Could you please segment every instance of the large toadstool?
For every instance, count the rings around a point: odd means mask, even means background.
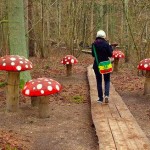
[[[146,59],[140,61],[140,62],[137,67],[139,70],[145,70],[146,72],[145,78],[144,89],[144,95],[150,95],[150,58],[146,58]]]
[[[7,111],[14,112],[18,110],[19,106],[19,90],[20,76],[20,72],[32,69],[32,64],[29,60],[22,56],[16,55],[7,55],[5,56],[0,58],[0,70],[4,70],[8,72],[7,86],[6,95],[6,107]]]
[[[119,60],[120,58],[124,58],[125,56],[123,52],[119,50],[114,50],[113,52],[113,56],[112,56],[114,59],[114,71],[117,72],[118,70],[118,66]]]
[[[72,74],[72,64],[77,64],[78,62],[77,58],[73,57],[75,56],[70,55],[66,55],[61,61],[62,64],[66,65],[66,72],[67,76],[71,76]]]
[[[46,78],[36,78],[38,79],[33,79],[27,82],[24,87],[22,91],[22,93],[26,96],[34,97],[38,97],[39,103],[38,108],[39,106],[39,117],[41,118],[45,118],[49,117],[49,99],[48,95],[54,94],[61,91],[62,87],[61,87],[60,83],[59,83],[56,81],[52,79]]]

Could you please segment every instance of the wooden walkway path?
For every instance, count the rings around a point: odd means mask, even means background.
[[[99,142],[99,150],[150,150],[150,142],[146,136],[137,123],[135,119],[125,104],[122,99],[115,90],[112,84],[111,83],[110,99],[110,103],[108,104],[98,104],[96,100],[98,99],[97,94],[95,76],[91,66],[90,66],[86,69],[88,69],[88,76],[90,88],[91,106],[92,117],[95,127]]]

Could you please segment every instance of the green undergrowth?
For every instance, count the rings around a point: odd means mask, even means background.
[[[72,97],[71,102],[78,103],[76,104],[83,103],[84,99],[83,96],[79,95],[76,95]]]
[[[0,87],[2,87],[6,86],[7,82],[0,82]]]

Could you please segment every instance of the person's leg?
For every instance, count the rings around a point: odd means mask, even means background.
[[[108,103],[109,92],[110,90],[110,73],[106,74],[104,74],[104,78],[105,86],[105,94],[104,92],[106,99],[105,97],[105,102]]]
[[[97,89],[98,93],[99,101],[103,101],[103,96],[102,83],[102,76],[99,72],[98,70],[94,70],[96,78],[97,84]]]

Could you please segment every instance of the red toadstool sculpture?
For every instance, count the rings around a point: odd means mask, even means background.
[[[123,52],[119,50],[114,50],[113,52],[113,56],[112,56],[114,59],[114,71],[117,72],[118,70],[118,66],[119,60],[120,58],[124,58],[125,56]]]
[[[139,62],[141,63],[139,63],[137,68],[140,70],[145,70],[146,72],[145,78],[144,89],[144,94],[147,95],[149,94],[150,96],[150,58],[147,58],[141,61]]]
[[[67,76],[71,76],[72,74],[72,64],[77,64],[78,62],[78,61],[75,57],[71,55],[68,55],[64,57],[61,61],[62,64],[66,65],[66,72]]]
[[[112,43],[111,45],[113,49],[114,51],[118,45],[117,43]]]
[[[20,76],[20,72],[32,69],[32,64],[29,60],[22,56],[16,55],[7,55],[5,56],[0,58],[0,70],[4,70],[8,72],[7,88],[6,93],[6,107],[7,111],[9,111],[14,112],[18,110],[19,106],[19,90]]]
[[[38,96],[39,103],[38,107],[39,105],[39,114],[40,118],[45,118],[49,117],[49,99],[48,95],[54,94],[61,91],[62,87],[61,87],[60,83],[59,83],[56,81],[52,79],[46,78],[36,78],[38,79],[33,79],[27,82],[24,87],[22,91],[22,92],[25,96],[36,97]]]

